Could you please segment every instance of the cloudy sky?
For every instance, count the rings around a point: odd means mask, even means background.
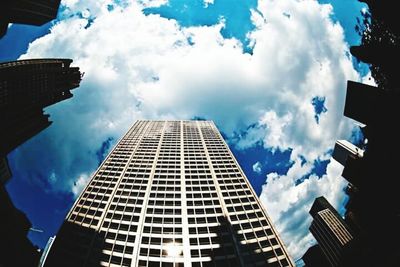
[[[360,39],[354,29],[357,19],[366,7],[355,0],[344,1],[336,0],[251,0],[243,1],[221,0],[63,0],[56,20],[41,27],[12,25],[4,38],[0,40],[0,61],[22,58],[57,57],[71,58],[85,75],[80,87],[73,91],[74,97],[46,109],[54,123],[47,129],[21,146],[8,156],[14,177],[7,187],[17,207],[27,213],[35,228],[42,229],[44,233],[32,232],[28,235],[34,243],[43,248],[49,237],[55,234],[74,200],[104,157],[136,119],[187,119],[198,118],[214,120],[261,199],[294,259],[298,259],[314,241],[308,230],[311,220],[308,211],[314,199],[322,194],[342,212],[346,199],[344,192],[346,181],[340,177],[343,168],[329,156],[337,139],[357,140],[361,137],[351,120],[343,117],[346,84],[347,80],[368,81],[368,68],[354,60],[349,53],[349,46],[358,44]]]

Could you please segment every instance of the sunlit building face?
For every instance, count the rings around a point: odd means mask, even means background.
[[[99,168],[70,211],[50,253],[47,266],[227,266],[294,266],[256,195],[213,122],[209,121],[137,121],[111,152]]]

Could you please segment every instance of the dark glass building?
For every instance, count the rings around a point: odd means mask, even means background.
[[[29,24],[34,25],[41,25],[46,23],[52,20],[57,16],[57,12],[60,4],[60,0],[2,0],[0,4],[0,38],[7,32],[8,24],[9,23]]]
[[[318,197],[314,202],[310,211],[311,215],[314,219],[310,227],[310,231],[317,241],[323,253],[331,266],[345,266],[347,259],[347,252],[349,249],[354,238],[351,230],[340,216],[338,213],[324,197]]]
[[[353,119],[359,127],[364,139],[354,145],[346,141],[341,140],[337,141],[333,155],[334,159],[344,166],[342,176],[349,182],[346,192],[349,197],[346,207],[345,218],[346,223],[352,230],[358,240],[353,247],[353,255],[358,255],[357,264],[361,266],[397,266],[400,261],[400,246],[398,241],[400,237],[400,200],[397,180],[400,144],[397,140],[399,135],[397,124],[398,103],[400,102],[400,91],[396,88],[380,88],[348,80],[344,113],[346,117]],[[379,228],[379,234],[370,234],[375,232]],[[376,244],[386,244],[381,246]]]
[[[36,247],[32,245],[27,236],[31,224],[25,214],[15,207],[5,187],[7,182],[11,177],[11,172],[7,160],[7,154],[27,140],[50,125],[49,115],[44,114],[43,108],[68,98],[72,97],[70,90],[78,87],[82,76],[78,67],[70,67],[72,60],[68,59],[33,59],[31,60],[22,60],[11,62],[0,63],[0,123],[1,127],[0,136],[0,215],[1,221],[0,234],[1,238],[0,247],[0,266],[4,267],[23,266],[37,266],[40,255]]]
[[[305,267],[323,267],[330,266],[330,265],[318,244],[316,244],[308,249],[301,259],[305,262]]]
[[[21,60],[10,62],[0,63],[0,122],[2,130],[0,133],[0,157],[4,156],[21,144],[51,124],[49,120],[49,115],[44,114],[43,108],[69,98],[72,97],[71,90],[79,86],[81,79],[81,73],[78,67],[70,67],[72,59],[32,59],[28,60]]]

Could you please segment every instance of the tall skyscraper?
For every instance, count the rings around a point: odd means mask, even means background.
[[[349,250],[354,237],[350,229],[338,213],[324,197],[317,197],[312,206],[310,213],[314,219],[310,227],[310,231],[318,242],[321,249],[325,255],[331,266],[346,266],[347,257],[347,253]]]
[[[260,202],[240,167],[213,122],[209,121],[137,121],[118,143],[100,166],[70,211],[54,242],[44,266],[217,266],[294,266],[284,246]]]
[[[57,12],[60,4],[60,0],[3,0],[0,5],[0,38],[7,32],[8,23],[16,23],[36,25],[41,25],[48,22],[53,19],[57,16]]]
[[[4,156],[21,144],[51,124],[47,115],[43,113],[43,108],[69,98],[72,97],[71,90],[79,86],[81,79],[81,73],[78,67],[71,67],[72,59],[30,59],[10,62],[0,63],[0,124],[2,129],[0,133],[0,157]]]

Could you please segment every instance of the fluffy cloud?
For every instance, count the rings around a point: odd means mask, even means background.
[[[312,166],[310,163],[302,164],[299,158],[290,169],[286,175],[279,175],[275,173],[271,173],[267,175],[267,182],[264,186],[260,198],[267,208],[268,213],[274,220],[279,233],[287,245],[290,252],[294,259],[300,258],[308,247],[316,241],[308,231],[312,218],[308,213],[315,198],[323,195],[335,208],[339,208],[343,203],[345,196],[343,189],[347,183],[340,175],[344,167],[334,160],[329,163],[327,169],[327,173],[321,177],[314,175],[297,186],[293,186],[298,178],[311,172]]]
[[[74,195],[77,196],[80,194],[86,185],[89,178],[86,174],[81,174],[78,178],[74,183],[71,190]]]
[[[209,6],[207,5],[214,4],[214,0],[204,0],[204,4],[206,8],[207,7]]]
[[[260,162],[256,162],[252,167],[253,171],[259,174],[261,173],[262,169],[262,164]]]
[[[254,49],[252,54],[244,53],[242,45],[237,39],[225,39],[220,33],[224,26],[224,21],[212,26],[182,28],[173,20],[154,15],[145,16],[142,11],[143,7],[162,4],[164,1],[145,1],[109,8],[113,1],[79,1],[67,0],[63,19],[53,26],[49,34],[31,43],[27,52],[22,58],[43,57],[65,57],[74,59],[74,64],[86,73],[73,98],[48,108],[55,124],[15,152],[17,165],[28,165],[26,175],[38,174],[43,179],[50,179],[52,189],[78,193],[97,166],[97,155],[105,140],[119,138],[136,119],[185,119],[197,116],[213,119],[239,149],[246,149],[261,141],[266,148],[286,150],[292,148],[291,160],[295,163],[286,175],[269,174],[261,196],[263,201],[295,258],[299,256],[311,239],[307,233],[308,209],[314,197],[324,194],[335,205],[344,197],[341,193],[344,182],[336,177],[340,175],[339,167],[333,162],[328,165],[327,175],[320,177],[312,176],[296,187],[295,181],[312,170],[312,162],[332,148],[336,139],[347,137],[351,132],[352,125],[342,117],[347,79],[360,80],[349,57],[341,26],[330,19],[331,5],[320,5],[317,1],[269,0],[259,1],[258,10],[252,12],[256,29],[248,34]],[[317,96],[325,98],[326,113],[322,113],[317,124],[312,99]],[[44,156],[34,158],[39,148]],[[300,224],[298,233],[294,233],[294,224]],[[301,165],[301,158],[305,158],[307,162]],[[68,16],[80,12],[80,16]]]

